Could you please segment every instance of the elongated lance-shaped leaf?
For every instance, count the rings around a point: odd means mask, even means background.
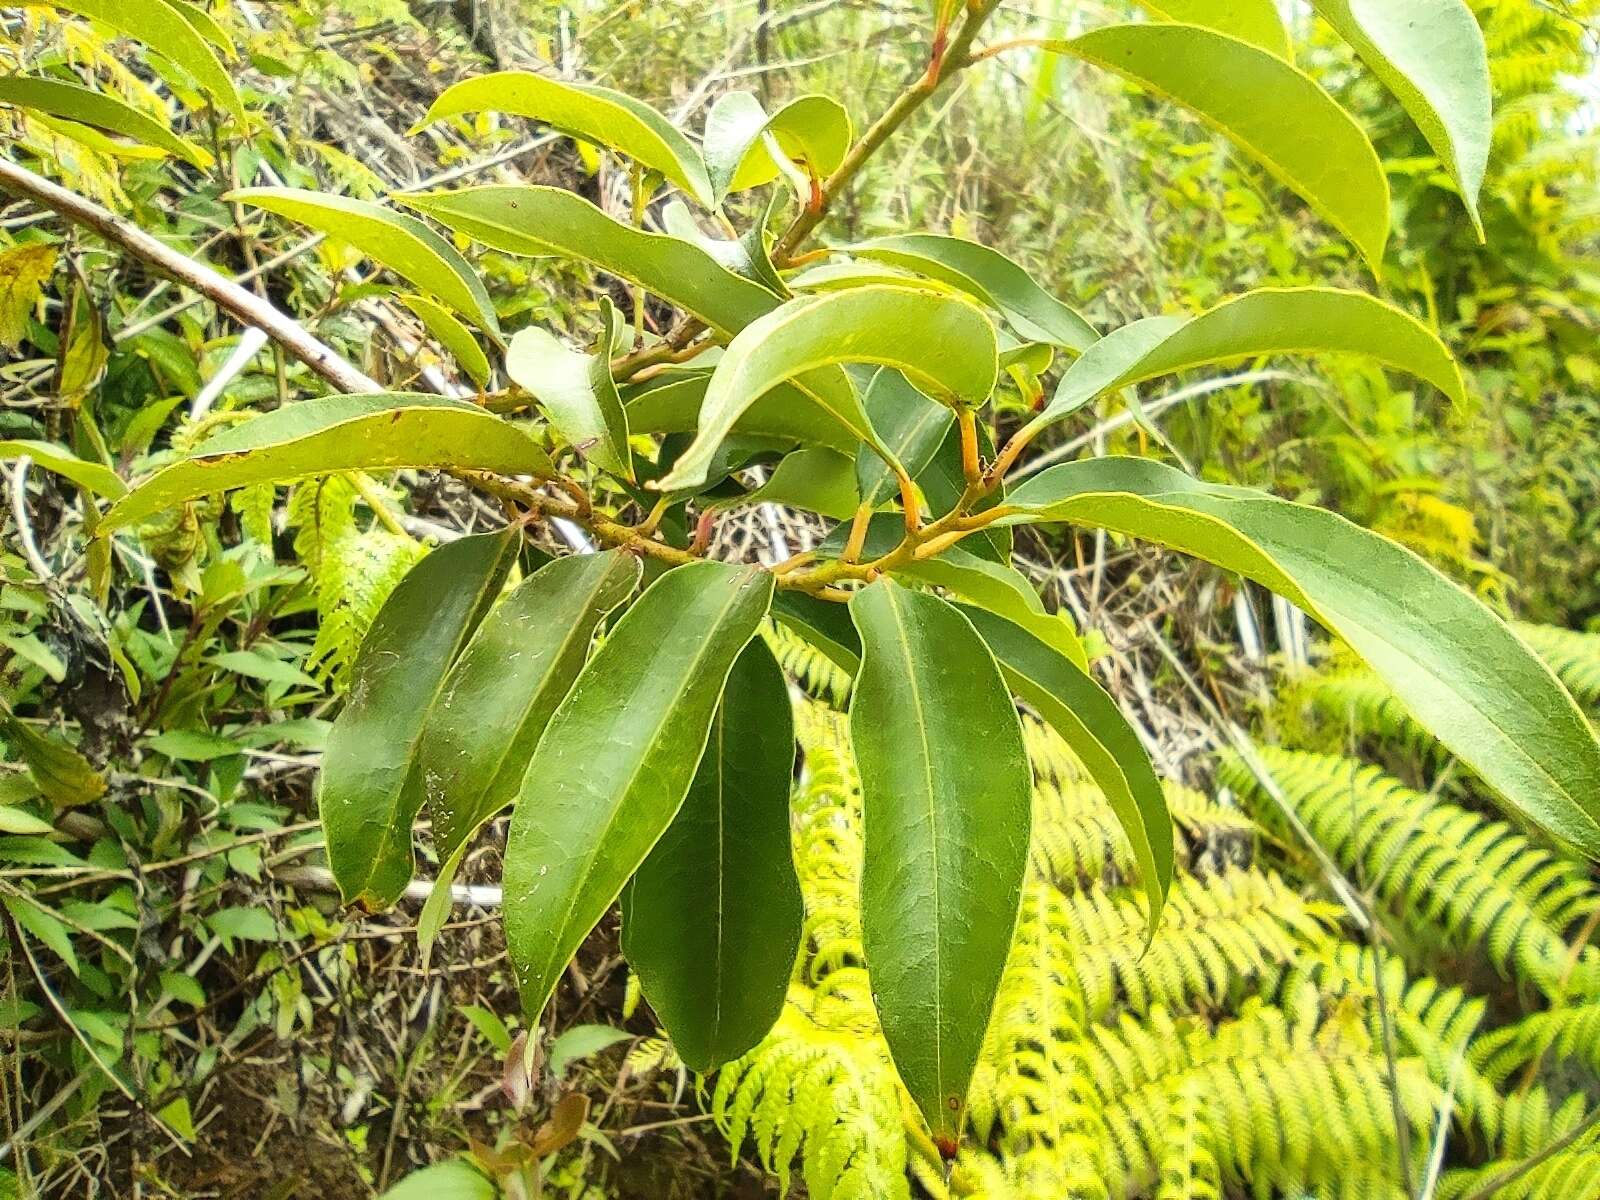
[[[958,1141],[968,1092],[1014,931],[1029,843],[1031,776],[1017,715],[993,657],[966,618],[944,600],[882,579],[852,596],[849,608],[865,649],[850,708],[850,730],[862,786],[865,850],[860,893],[864,949],[876,1009],[899,1076],[938,1140]]]
[[[420,752],[423,730],[449,670],[498,595],[515,556],[516,533],[498,533],[460,539],[430,553],[401,580],[376,617],[354,662],[349,697],[329,733],[317,798],[331,867],[344,901],[374,912],[393,905],[413,873],[412,826],[426,794]]]
[[[1185,107],[1247,151],[1355,245],[1375,275],[1379,274],[1389,230],[1389,186],[1378,156],[1359,124],[1307,75],[1269,51],[1209,29],[1179,24],[1142,23],[1101,28],[1073,39],[1050,41],[1046,48],[1070,54],[1120,74]]]
[[[551,716],[582,668],[599,622],[631,594],[641,574],[638,557],[614,549],[600,554],[561,558],[543,566],[509,594],[485,620],[451,670],[423,728],[418,751],[435,847],[444,866],[439,878],[446,887],[463,850],[480,827],[515,800],[526,766]]]
[[[1333,26],[1406,109],[1456,184],[1481,242],[1484,236],[1478,203],[1493,134],[1491,80],[1484,37],[1471,8],[1462,0],[1409,0],[1401,5],[1380,0],[1313,0],[1316,11]]]
[[[947,548],[940,554],[889,568],[889,573],[898,578],[944,589],[950,595],[992,612],[1022,627],[1084,671],[1088,668],[1087,655],[1071,622],[1062,614],[1049,614],[1033,585],[1017,570],[965,550],[965,543]],[[880,514],[871,519],[861,555],[864,562],[887,555],[900,543],[904,532],[903,520],[898,514]],[[839,553],[849,529],[840,525],[822,542],[822,553]]]
[[[599,85],[565,81],[524,71],[501,71],[466,79],[447,88],[433,103],[424,118],[411,132],[450,116],[484,110],[507,113],[534,119],[565,133],[616,151],[657,172],[707,206],[716,202],[699,150],[659,112],[631,96]]]
[[[699,486],[716,447],[754,400],[780,383],[842,363],[874,363],[894,367],[941,399],[975,407],[991,393],[997,376],[998,347],[993,326],[976,307],[964,301],[910,289],[873,286],[789,302],[748,327],[733,340],[715,369],[702,406],[696,439],[661,486],[665,490]],[[846,426],[858,429],[863,440],[878,443],[853,389],[845,379],[850,405],[807,387]]]
[[[616,309],[607,298],[602,300],[604,334],[595,353],[576,352],[544,328],[530,327],[514,335],[506,356],[506,370],[511,379],[535,398],[556,429],[584,456],[602,469],[629,482],[635,481],[627,417],[611,373],[609,349],[616,326]]]
[[[457,310],[498,341],[500,337],[498,319],[482,279],[454,246],[417,218],[364,200],[291,188],[240,188],[225,197],[273,212],[347,242],[424,291]]]
[[[722,94],[707,113],[703,141],[703,151],[716,203],[720,203],[728,194],[766,184],[779,177],[780,169],[765,140],[771,136],[781,154],[804,169],[814,178],[825,178],[839,166],[851,146],[853,128],[847,112],[835,99],[820,95],[798,96],[769,117],[753,93],[737,91]]]
[[[963,606],[963,611],[997,659],[1008,686],[1065,740],[1105,795],[1130,841],[1149,902],[1148,935],[1153,938],[1173,876],[1173,832],[1165,795],[1139,737],[1116,704],[1082,666],[1020,626],[984,609]]]
[[[754,638],[735,661],[712,724],[709,740],[682,807],[623,892],[622,950],[681,1059],[695,1072],[707,1072],[748,1052],[770,1031],[781,1010],[801,936],[803,907],[791,851],[789,809],[795,754],[791,700],[783,673],[763,639]]]
[[[98,21],[142,43],[189,74],[200,87],[242,121],[246,111],[232,78],[201,34],[179,10],[161,0],[49,0],[52,6]]]
[[[524,776],[509,835],[504,870],[506,937],[524,1009],[533,1018],[542,1010],[570,958],[672,821],[688,790],[705,745],[727,674],[767,612],[773,586],[770,573],[708,561],[673,569],[658,578],[617,623],[551,719]]]
[[[1391,687],[1419,723],[1480,776],[1520,815],[1593,858],[1600,858],[1600,743],[1570,695],[1546,666],[1499,618],[1411,551],[1329,512],[1248,489],[1205,483],[1151,460],[1110,457],[1050,468],[1021,485],[1009,498],[1017,522],[1064,521],[1114,530],[1176,549],[1239,573],[1283,595],[1348,643]]]
[[[477,406],[428,394],[382,393],[332,396],[296,402],[257,417],[202,441],[182,460],[154,474],[111,507],[96,531],[104,535],[191,499],[255,483],[282,482],[351,470],[381,471],[408,468],[460,468],[551,477],[554,469],[543,449],[523,430]]]
[[[1162,375],[1239,358],[1282,353],[1358,353],[1432,383],[1459,405],[1468,403],[1461,370],[1439,338],[1412,315],[1364,293],[1323,288],[1259,289],[1229,300],[1193,318],[1163,316],[1137,321],[1106,335],[1066,370],[1049,404],[1030,424],[1036,431],[1065,418],[1099,396]]]
[[[781,303],[768,289],[725,268],[700,247],[676,237],[639,230],[616,221],[575,193],[551,187],[491,185],[450,191],[402,194],[395,200],[421,212],[453,230],[503,252],[527,256],[557,255],[584,261],[639,286],[699,318],[722,333],[732,335]]]
[[[397,298],[420,319],[429,332],[454,358],[457,364],[480,388],[487,387],[490,374],[490,366],[487,358],[471,331],[446,307],[427,297],[415,294],[402,294]]]
[[[1003,254],[979,243],[947,235],[916,233],[879,238],[845,247],[846,253],[906,268],[950,284],[999,311],[1020,337],[1081,352],[1098,339],[1098,332],[1077,312],[1045,291],[1024,269]]]
[[[122,135],[161,149],[203,169],[214,161],[211,155],[200,147],[179,137],[163,122],[109,95],[71,83],[47,78],[13,76],[0,79],[0,101]]]
[[[27,456],[38,466],[61,476],[97,494],[117,499],[127,493],[127,486],[115,472],[103,464],[80,458],[55,443],[31,439],[0,440],[0,461]]]
[[[773,504],[817,513],[841,521],[851,519],[857,507],[856,460],[828,447],[806,447],[788,454],[778,463],[765,483],[752,491],[715,506],[720,507],[746,506],[753,504]]]
[[[1141,6],[1157,17],[1176,22],[1205,27],[1255,45],[1283,59],[1293,61],[1292,46],[1276,0],[1141,0]]]

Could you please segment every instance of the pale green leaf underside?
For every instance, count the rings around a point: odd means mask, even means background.
[[[1364,293],[1321,288],[1259,289],[1231,299],[1194,318],[1152,317],[1123,327],[1102,338],[1066,370],[1049,405],[1031,424],[1039,429],[1066,417],[1099,396],[1161,375],[1246,357],[1291,353],[1357,353],[1430,382],[1461,406],[1467,401],[1461,370],[1437,335],[1405,312]]]
[[[1484,237],[1478,202],[1493,136],[1492,87],[1484,37],[1471,8],[1460,0],[1314,0],[1314,7],[1354,49],[1408,112],[1461,192],[1462,199],[1481,241]]]
[[[853,130],[847,111],[834,99],[820,95],[797,96],[769,117],[753,93],[729,91],[720,97],[707,113],[703,142],[705,160],[716,201],[720,203],[728,194],[767,184],[779,176],[781,170],[765,143],[767,135],[775,140],[781,153],[816,178],[824,178],[836,169],[850,148]]]
[[[616,321],[615,308],[604,300],[605,332],[597,352],[587,353],[571,349],[549,331],[535,325],[514,335],[506,355],[506,371],[510,378],[538,401],[551,423],[578,452],[600,468],[632,483],[634,479],[628,420],[611,373],[609,348]]]
[[[128,493],[127,486],[112,470],[102,464],[82,459],[53,443],[29,439],[0,440],[0,461],[27,456],[37,465],[82,486],[99,495],[117,499]]]
[[[501,71],[463,80],[446,89],[433,103],[418,128],[453,115],[481,111],[494,111],[526,117],[622,154],[665,177],[706,205],[716,202],[704,164],[695,146],[657,111],[630,96],[598,85],[563,81],[525,71]]]
[[[75,84],[47,78],[13,76],[0,79],[0,102],[18,106],[122,135],[166,151],[201,168],[207,168],[214,161],[210,153],[174,134],[167,125],[111,96]]]
[[[546,454],[524,430],[474,405],[426,394],[378,394],[332,396],[296,402],[245,422],[204,441],[184,459],[161,470],[128,493],[108,510],[97,531],[105,534],[192,499],[256,483],[283,482],[343,471],[456,468],[550,477],[554,470]]]
[[[1389,185],[1377,155],[1361,126],[1314,81],[1282,58],[1251,44],[1198,26],[1157,23],[1108,26],[1072,39],[1048,42],[1047,47],[1112,70],[1183,106],[1248,152],[1356,246],[1375,274],[1379,274],[1389,230]]]
[[[1594,858],[1600,858],[1600,742],[1571,697],[1547,667],[1487,608],[1411,552],[1330,512],[1247,489],[1205,483],[1153,461],[1112,457],[1051,468],[1020,486],[1007,502],[1019,510],[1014,522],[1062,521],[1107,528],[1183,551],[1244,575],[1294,602],[1347,642],[1393,689],[1415,718],[1527,819]]]
[[[288,188],[246,188],[229,193],[229,198],[277,213],[353,245],[382,265],[461,313],[498,341],[500,335],[497,316],[481,278],[456,248],[418,219],[370,202],[347,197]]]

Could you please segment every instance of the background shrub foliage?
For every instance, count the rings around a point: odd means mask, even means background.
[[[0,336],[8,522],[0,597],[0,883],[7,1130],[0,1187],[15,1194],[702,1195],[743,1187],[827,1196],[1599,1196],[1594,858],[1600,853],[1600,615],[1592,145],[1576,79],[1593,74],[1588,10],[1536,2],[1067,5],[1014,13],[989,0],[910,5],[267,6],[73,0],[1,13]],[[1271,662],[1255,600],[1274,592]]]

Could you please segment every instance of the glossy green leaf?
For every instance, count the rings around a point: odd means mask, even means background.
[[[622,950],[680,1057],[694,1071],[705,1073],[751,1050],[773,1026],[782,1007],[801,936],[803,907],[790,846],[789,801],[795,758],[793,719],[787,681],[764,641],[757,637],[744,648],[728,677],[703,756],[681,808],[623,893]]]
[[[506,355],[506,371],[512,380],[535,398],[555,429],[583,456],[605,471],[633,483],[635,477],[630,447],[628,419],[611,373],[609,349],[617,321],[616,309],[609,300],[602,299],[604,334],[595,353],[576,352],[543,327],[530,327],[515,334]]]
[[[1015,927],[1030,837],[1031,775],[1017,715],[993,657],[967,619],[944,600],[882,580],[854,594],[849,607],[865,650],[850,706],[850,730],[861,781],[866,851],[862,870],[861,912],[865,958],[880,1024],[902,1081],[936,1137],[958,1142],[968,1093]]]
[[[1171,21],[1205,27],[1255,45],[1285,60],[1293,60],[1292,46],[1276,0],[1141,0],[1141,5],[1153,15]]]
[[[767,612],[773,580],[767,572],[708,561],[673,569],[659,577],[617,623],[552,717],[527,769],[513,816],[505,858],[504,887],[507,939],[525,1014],[540,1014],[568,961],[671,822],[690,787],[729,670]]]
[[[1461,369],[1435,334],[1410,315],[1365,293],[1322,288],[1259,289],[1229,300],[1194,318],[1156,317],[1135,322],[1106,335],[1066,370],[1051,401],[1030,424],[1037,430],[1064,418],[1099,396],[1154,377],[1237,358],[1286,353],[1358,353],[1432,383],[1459,405],[1467,404]]]
[[[502,252],[527,256],[557,255],[582,260],[641,287],[696,316],[723,333],[731,335],[779,304],[778,298],[758,284],[729,271],[698,246],[678,238],[637,229],[618,222],[575,193],[551,187],[490,185],[451,191],[403,194],[394,198],[456,231]]]
[[[327,844],[328,860],[344,901],[374,912],[392,906],[410,880],[413,868],[412,826],[425,798],[427,771],[438,767],[422,762],[420,751],[424,727],[443,689],[447,674],[497,597],[515,557],[517,534],[503,532],[460,539],[431,552],[401,580],[374,619],[353,666],[348,698],[328,734],[318,792],[319,811]]]
[[[479,828],[515,800],[526,766],[551,716],[582,668],[599,623],[632,593],[642,572],[638,557],[614,549],[601,554],[566,557],[547,563],[511,592],[483,621],[450,671],[422,730],[417,754],[431,819],[433,842],[442,864],[436,889],[447,889],[462,855]]]
[[[794,385],[783,384],[767,392],[742,413],[733,428],[733,433],[788,439],[806,445],[824,446],[844,453],[853,453],[859,440]],[[668,378],[641,389],[631,389],[624,399],[631,433],[691,433],[697,426],[700,408],[710,380],[709,371],[678,378]]]
[[[1484,237],[1478,202],[1493,136],[1492,89],[1485,40],[1470,5],[1461,0],[1314,0],[1314,7],[1354,49],[1408,112],[1456,183],[1481,242]]]
[[[418,219],[368,201],[296,188],[243,188],[228,194],[228,198],[273,212],[347,242],[419,288],[458,311],[498,341],[501,332],[494,307],[481,278],[455,247]]]
[[[881,442],[913,478],[926,468],[956,422],[952,409],[923,394],[900,372],[888,367],[871,368],[862,391],[862,403],[869,421]],[[898,495],[898,480],[885,461],[873,452],[856,454],[857,491],[862,501],[875,508]],[[851,375],[860,380],[855,368]]]
[[[896,368],[943,400],[976,406],[985,400],[996,382],[998,349],[993,327],[977,308],[963,301],[909,289],[869,287],[789,302],[746,328],[732,341],[715,369],[703,403],[696,440],[661,486],[666,490],[703,484],[705,467],[718,444],[754,400],[778,384],[841,363],[876,363]],[[848,380],[837,397],[805,387],[842,425],[858,432],[862,440],[877,441]]]
[[[447,1160],[409,1174],[384,1193],[378,1200],[493,1200],[502,1193],[493,1182],[466,1162],[458,1160]]]
[[[189,74],[198,85],[242,121],[245,110],[232,78],[205,39],[181,12],[161,0],[49,0],[53,6],[98,21],[142,43]]]
[[[912,270],[952,285],[1000,312],[1020,337],[1081,352],[1097,339],[1098,333],[1081,315],[1046,292],[1024,269],[1004,255],[984,245],[956,237],[923,233],[883,237],[845,247],[848,253]]]
[[[1205,483],[1153,461],[1112,457],[1050,468],[1022,484],[1007,501],[1023,522],[1060,521],[1103,527],[1162,544],[1235,571],[1285,596],[1347,642],[1391,687],[1417,720],[1503,797],[1514,811],[1594,858],[1600,858],[1600,743],[1571,697],[1542,662],[1487,608],[1408,550],[1326,511],[1248,489]]]
[[[629,95],[593,84],[569,82],[525,71],[502,71],[469,78],[450,86],[435,100],[417,129],[452,115],[482,111],[509,113],[536,120],[567,134],[616,151],[657,172],[706,205],[716,203],[701,155],[689,140],[657,111]]]
[[[779,176],[781,168],[771,153],[766,139],[770,136],[784,156],[818,180],[831,174],[842,162],[852,143],[852,126],[847,112],[837,101],[823,95],[800,95],[769,117],[754,94],[735,90],[721,95],[707,113],[703,141],[703,150],[715,201],[719,204],[727,194],[767,184]]]
[[[1379,274],[1389,229],[1389,186],[1377,154],[1360,125],[1308,76],[1278,56],[1245,42],[1197,26],[1151,23],[1103,27],[1073,39],[1050,41],[1047,47],[1112,70],[1181,105],[1242,147],[1356,245],[1375,274]]]
[[[11,76],[0,79],[0,102],[29,109],[122,135],[166,151],[203,169],[214,161],[209,153],[173,133],[167,125],[107,94],[64,81],[39,77]]]
[[[111,469],[99,463],[79,458],[55,443],[29,439],[0,440],[0,460],[13,459],[28,455],[37,466],[59,475],[99,495],[116,499],[127,493],[127,486]]]
[[[1017,624],[980,608],[962,608],[995,657],[1010,688],[1065,740],[1108,800],[1132,847],[1149,903],[1148,935],[1154,935],[1173,877],[1173,830],[1163,790],[1141,741],[1114,701],[1088,673],[1084,664],[1065,655]]]
[[[424,296],[413,294],[402,294],[397,298],[421,320],[428,331],[455,360],[462,370],[481,388],[487,387],[490,375],[490,364],[485,354],[472,333],[449,309]]]
[[[751,492],[727,502],[727,506],[767,503],[813,512],[841,521],[851,518],[857,508],[856,461],[828,447],[808,447],[791,452],[779,462],[766,482]]]
[[[460,468],[549,477],[554,472],[547,455],[522,429],[476,406],[427,394],[379,394],[331,396],[296,402],[219,433],[196,446],[185,459],[158,472],[112,506],[96,530],[103,535],[191,499],[255,483],[280,482],[350,470],[380,471],[407,468]]]

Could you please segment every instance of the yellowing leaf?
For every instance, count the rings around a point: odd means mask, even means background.
[[[40,298],[44,285],[53,274],[58,248],[48,243],[29,243],[0,250],[0,346],[15,349],[27,335],[27,318]]]
[[[63,81],[36,77],[14,76],[0,79],[0,101],[66,120],[121,134],[173,154],[201,168],[209,167],[213,160],[209,153],[172,133],[163,123],[109,95]]]

